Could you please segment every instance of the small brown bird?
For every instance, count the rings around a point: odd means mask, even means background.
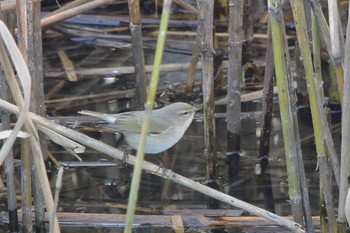
[[[196,108],[187,103],[180,102],[170,104],[160,109],[152,110],[149,131],[145,147],[145,153],[156,154],[164,151],[170,148],[180,140],[191,123],[193,119]],[[135,111],[117,114],[109,114],[90,111],[86,110],[78,111],[80,114],[92,116],[102,119],[109,123],[107,127],[122,133],[124,136],[128,145],[134,149],[138,148],[140,138],[141,130],[145,116],[145,111]]]

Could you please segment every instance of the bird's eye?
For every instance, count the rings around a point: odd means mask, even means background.
[[[186,116],[190,113],[188,111],[184,111],[183,114],[185,116]]]

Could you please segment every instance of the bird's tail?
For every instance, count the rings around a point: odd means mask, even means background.
[[[116,118],[113,114],[109,114],[97,112],[86,110],[81,110],[83,111],[78,111],[79,114],[91,116],[101,119],[111,124],[115,122]]]

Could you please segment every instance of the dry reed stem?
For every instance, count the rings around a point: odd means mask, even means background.
[[[129,0],[128,2],[129,6],[130,24],[129,23],[132,44],[134,68],[136,77],[135,86],[135,98],[138,110],[144,110],[144,104],[147,98],[147,87],[146,89],[147,81],[145,67],[144,55],[143,44],[142,32],[141,19],[140,4],[139,0]]]
[[[210,0],[197,0],[198,16],[198,23],[199,47],[203,64],[202,73],[202,86],[203,98],[204,120],[204,155],[206,162],[206,175],[208,179],[216,179],[216,149],[215,142],[216,136],[215,123],[214,86],[214,61],[213,63],[214,54],[213,25],[214,1]]]
[[[241,91],[242,69],[242,48],[244,40],[243,23],[243,9],[244,3],[242,0],[238,1],[229,0],[229,29],[228,27],[229,34],[228,43],[229,47],[228,49],[229,63],[227,83],[227,103],[226,108],[227,116],[226,120],[227,124],[227,144],[226,148],[228,152],[236,152],[240,151],[241,127]]]
[[[43,190],[46,206],[49,212],[51,212],[53,206],[53,202],[50,188],[40,146],[38,138],[38,133],[33,124],[30,118],[28,118],[29,106],[29,101],[31,81],[30,75],[26,64],[14,41],[12,36],[4,23],[0,20],[0,32],[3,38],[3,41],[7,47],[18,75],[21,81],[24,92],[24,99],[22,96],[9,60],[5,53],[0,53],[0,61],[3,66],[12,94],[17,104],[21,108],[21,113],[16,124],[20,123],[20,129],[25,122],[25,127],[28,132],[32,134],[31,140],[32,150],[38,156],[34,156],[34,162],[37,167],[36,172],[39,173],[38,177],[39,177],[42,190]],[[0,152],[0,162],[2,163],[7,154],[6,150],[10,149],[17,134],[15,130],[6,141],[5,144],[8,142],[12,134],[15,134],[12,142],[7,147],[3,147]],[[55,232],[59,232],[57,218],[55,218],[55,228]],[[4,52],[4,44],[1,42],[0,47]]]
[[[342,119],[342,126],[341,153],[341,157],[340,180],[339,197],[338,216],[338,222],[343,226],[343,230],[346,226],[346,222],[345,207],[347,193],[349,189],[349,182],[348,177],[350,177],[350,142],[349,144],[350,138],[350,17],[348,17],[346,36],[345,54],[344,65],[344,94],[343,98]],[[350,3],[349,5],[349,13],[350,11]]]
[[[275,68],[276,78],[278,89],[279,104],[281,117],[283,138],[284,143],[288,177],[290,202],[291,204],[294,222],[295,221],[303,225],[304,221],[309,232],[313,232],[313,226],[309,219],[311,216],[307,190],[304,169],[302,161],[302,156],[297,118],[295,105],[296,101],[295,91],[292,84],[290,70],[290,58],[287,43],[285,36],[284,22],[281,5],[279,0],[268,0],[268,8],[270,15]]]

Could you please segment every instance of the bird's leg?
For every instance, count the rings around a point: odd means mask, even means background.
[[[122,168],[127,166],[128,164],[128,160],[129,148],[125,145],[123,145],[121,149],[123,152],[123,157],[122,162],[119,162],[117,166],[118,168]]]
[[[157,164],[159,168],[164,170],[165,168],[165,167],[162,161],[162,156],[161,158],[162,154],[157,154],[155,157],[156,160],[158,164]]]

